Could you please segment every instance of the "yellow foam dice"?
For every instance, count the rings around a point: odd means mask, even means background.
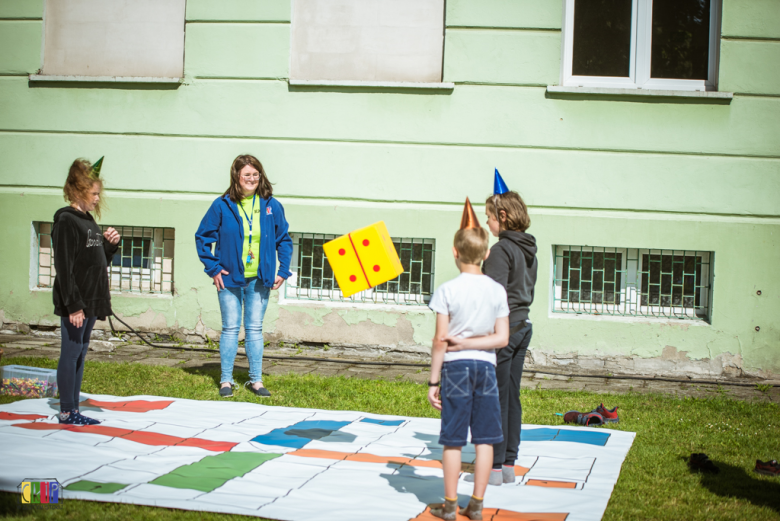
[[[396,278],[404,271],[384,222],[380,221],[369,226],[362,228],[323,244],[323,250],[331,266],[342,293],[346,297]]]

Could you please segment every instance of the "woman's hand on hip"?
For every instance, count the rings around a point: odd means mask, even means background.
[[[222,275],[227,275],[230,273],[223,269],[220,273],[219,273],[213,277],[212,277],[215,285],[218,291],[225,289],[225,287],[222,279]]]
[[[83,324],[85,319],[85,315],[82,309],[78,311],[70,314],[69,317],[70,323],[77,328],[81,328]]]
[[[275,280],[274,284],[272,288],[273,290],[277,290],[283,283],[285,279],[278,275],[277,275],[275,279]]]
[[[103,236],[110,244],[114,245],[118,243],[120,239],[120,235],[113,227],[109,227],[104,231]]]

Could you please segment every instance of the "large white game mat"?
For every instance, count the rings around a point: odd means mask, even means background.
[[[61,498],[125,503],[256,516],[287,521],[434,520],[426,505],[443,501],[442,446],[438,444],[440,420],[389,416],[357,412],[286,408],[234,402],[199,401],[148,396],[122,397],[82,394],[81,413],[103,421],[97,426],[68,426],[57,423],[58,402],[53,399],[26,400],[0,406],[0,489],[15,493],[24,479],[56,479],[62,486]],[[630,432],[577,427],[523,425],[519,459],[515,465],[516,483],[487,488],[484,519],[494,521],[588,521],[601,519],[635,434]],[[461,478],[458,488],[460,503],[466,504],[474,486]],[[464,469],[474,462],[474,446],[463,447]]]

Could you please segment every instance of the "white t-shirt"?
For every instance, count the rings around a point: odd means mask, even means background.
[[[449,324],[448,335],[465,338],[489,335],[493,333],[497,318],[507,317],[509,313],[506,291],[503,287],[488,276],[465,273],[461,273],[459,276],[441,285],[435,292],[429,303],[429,308],[438,314],[449,315]],[[482,360],[496,364],[495,350],[465,350],[445,353],[444,362],[467,359]]]

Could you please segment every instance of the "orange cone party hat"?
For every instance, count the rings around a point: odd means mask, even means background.
[[[468,198],[466,198],[461,222],[460,229],[477,228],[481,227],[477,216]]]

